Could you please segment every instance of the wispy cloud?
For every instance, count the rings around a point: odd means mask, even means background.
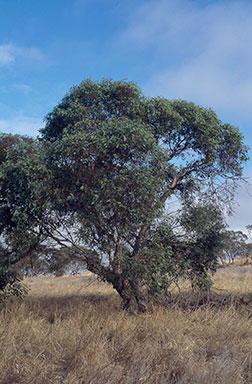
[[[0,132],[14,134],[18,132],[19,134],[24,135],[32,136],[36,136],[38,135],[38,131],[42,126],[43,128],[43,120],[42,118],[32,117],[28,117],[21,114],[13,117],[8,118],[4,119],[0,119]]]
[[[25,59],[26,61],[39,62],[44,61],[46,58],[45,54],[42,52],[40,48],[34,46],[30,47],[23,47],[11,43],[7,44],[0,45],[0,67],[7,67],[12,64],[16,62],[19,59]]]
[[[252,122],[252,3],[246,0],[242,1],[233,0],[229,1],[195,2],[184,0],[148,0],[141,3],[133,9],[128,25],[121,35],[119,41],[123,48],[136,52],[136,56],[140,53],[147,54],[149,61],[145,61],[145,68],[149,67],[150,77],[144,81],[143,89],[146,95],[154,96],[158,95],[170,98],[179,98],[191,100],[202,105],[214,108],[220,114],[234,117],[238,121]],[[236,198],[238,205],[234,215],[227,220],[231,228],[246,230],[246,225],[252,223],[252,190],[242,186],[238,189]],[[249,181],[252,185],[252,168],[247,174]]]
[[[15,56],[13,52],[12,45],[8,44],[4,45],[1,45],[0,48],[0,66],[2,67],[7,66],[15,61]]]
[[[3,93],[7,94],[8,93],[13,93],[13,91],[24,94],[24,95],[28,95],[32,92],[32,88],[30,85],[22,83],[13,83],[15,84],[1,85],[0,88],[0,92]]]
[[[252,99],[252,4],[248,2],[233,1],[220,3],[214,2],[208,5],[196,6],[196,2],[188,2],[184,0],[172,1],[157,0],[145,3],[137,8],[128,28],[121,37],[121,41],[141,50],[152,49],[152,65],[161,63],[155,75],[145,82],[144,90],[147,95],[161,95],[171,98],[182,98],[191,99],[202,104],[225,111],[237,109],[240,115],[244,114],[251,119]]]

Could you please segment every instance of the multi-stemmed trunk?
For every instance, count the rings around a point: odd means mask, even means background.
[[[122,304],[123,308],[132,314],[138,314],[146,312],[148,301],[148,296],[142,280],[138,278],[133,281],[131,280],[123,279],[119,276],[113,280],[113,286],[119,294],[122,300]]]
[[[146,312],[148,301],[148,295],[142,279],[138,278],[134,279],[128,277],[123,276],[123,274],[118,271],[114,271],[108,267],[101,265],[99,261],[95,260],[94,258],[90,258],[87,262],[87,268],[92,272],[99,276],[106,281],[112,284],[113,288],[117,291],[120,296],[122,300],[122,307],[126,310],[133,314],[138,314]]]

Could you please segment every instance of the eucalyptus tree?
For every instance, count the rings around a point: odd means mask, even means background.
[[[41,154],[40,145],[32,138],[16,135],[0,134],[0,290],[4,290],[7,285],[13,285],[17,280],[21,280],[22,276],[22,265],[18,266],[19,261],[31,256],[35,251],[46,238],[39,227],[38,216],[41,220],[45,215],[42,214],[44,208],[39,203],[39,194],[43,193],[40,181],[43,177],[42,173],[40,172],[43,168],[41,160]],[[36,218],[34,214],[36,210]]]
[[[62,100],[46,117],[39,141],[33,143],[33,150],[24,154],[24,147],[15,159],[11,159],[15,146],[10,146],[8,154],[10,160],[4,160],[1,176],[1,208],[7,210],[12,221],[19,224],[11,225],[12,230],[22,228],[25,234],[31,234],[36,239],[50,238],[61,246],[72,246],[85,262],[88,269],[112,284],[122,298],[124,307],[134,312],[145,311],[148,300],[147,290],[152,294],[160,293],[168,284],[172,277],[192,271],[199,264],[191,262],[197,258],[197,252],[179,252],[175,245],[179,243],[179,233],[173,229],[166,209],[174,195],[186,207],[190,201],[209,206],[226,205],[232,200],[235,183],[241,179],[243,163],[247,160],[247,148],[244,144],[242,135],[236,127],[220,122],[214,111],[182,100],[168,100],[162,97],[150,98],[144,97],[136,84],[130,82],[105,80],[98,82],[87,80],[70,90]],[[200,263],[207,266],[217,259],[210,246],[210,230],[204,232],[207,239],[205,246],[209,249],[207,260]],[[14,199],[11,199],[3,188],[9,174],[16,181],[8,187]],[[186,223],[188,239],[200,232]],[[201,250],[204,237],[202,232]],[[196,245],[197,241],[189,243]]]
[[[227,230],[223,232],[223,246],[221,258],[229,262],[229,264],[233,264],[236,258],[237,259],[242,258],[246,256],[247,254],[247,246],[246,241],[248,240],[248,236],[244,233],[240,231]]]

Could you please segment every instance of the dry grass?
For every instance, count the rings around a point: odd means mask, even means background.
[[[252,267],[232,267],[218,272],[215,278],[215,293],[203,305],[197,297],[183,288],[179,296],[176,292],[170,299],[171,303],[169,308],[162,306],[153,306],[148,313],[137,317],[131,316],[120,309],[120,299],[110,286],[99,282],[91,276],[52,278],[34,278],[29,281],[31,288],[29,295],[22,301],[13,300],[3,304],[0,313],[0,384],[106,384],[170,383],[187,384],[231,384],[252,383],[252,300]]]

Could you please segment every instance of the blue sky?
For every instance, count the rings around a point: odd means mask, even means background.
[[[43,117],[57,104],[72,85],[77,85],[87,77],[97,80],[107,77],[117,80],[126,79],[136,82],[147,96],[164,96],[171,99],[178,98],[189,100],[214,109],[222,121],[237,125],[243,133],[247,144],[252,148],[252,1],[162,0],[45,0],[41,1],[23,0],[0,0],[0,132],[36,135],[39,128],[43,126]],[[252,223],[252,192],[240,187],[237,197],[240,205],[235,216],[228,221],[233,229],[244,229],[246,224]],[[245,174],[252,183],[252,160],[245,169]]]

